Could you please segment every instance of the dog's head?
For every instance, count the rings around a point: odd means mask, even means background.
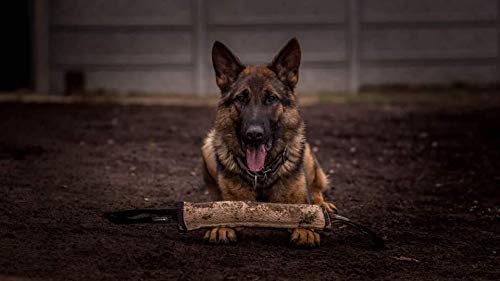
[[[295,38],[290,40],[276,56],[270,64],[257,66],[245,66],[240,61],[224,44],[217,42],[213,45],[212,58],[216,76],[216,82],[221,91],[221,96],[216,125],[218,129],[224,131],[224,136],[232,147],[231,151],[246,159],[246,164],[250,170],[256,172],[262,170],[269,155],[279,149],[283,149],[287,131],[291,130],[300,125],[300,120],[296,106],[294,88],[298,81],[298,73],[301,55],[300,47],[298,42]]]

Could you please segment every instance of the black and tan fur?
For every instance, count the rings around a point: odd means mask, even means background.
[[[291,39],[269,65],[245,66],[222,43],[216,42],[213,47],[212,56],[216,77],[216,82],[221,91],[221,96],[216,115],[215,126],[206,137],[202,150],[205,169],[205,181],[210,191],[220,200],[245,200],[287,203],[307,203],[307,185],[310,189],[313,203],[324,206],[328,211],[335,211],[335,206],[331,203],[325,202],[322,192],[328,187],[328,180],[305,139],[305,125],[299,113],[294,88],[298,81],[298,72],[301,54],[299,43],[296,39]],[[266,163],[281,156],[286,147],[286,157],[273,174],[259,179],[257,186],[237,159],[245,159],[245,152],[240,135],[243,117],[242,103],[246,106],[259,106],[251,113],[268,116],[273,143],[266,157]],[[310,230],[298,228],[292,231],[291,242],[297,246],[319,246],[320,238],[318,234]],[[220,227],[208,231],[205,237],[207,241],[214,243],[225,243],[237,241],[235,229]]]

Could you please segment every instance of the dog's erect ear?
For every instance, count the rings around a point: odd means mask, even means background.
[[[281,50],[269,66],[270,69],[275,72],[280,80],[287,85],[292,89],[294,88],[298,81],[298,72],[300,64],[301,56],[301,52],[299,43],[296,38],[292,38]]]
[[[239,60],[225,45],[220,42],[216,41],[213,46],[212,51],[212,61],[216,76],[216,82],[219,88],[224,92],[236,79],[240,73],[245,67]]]

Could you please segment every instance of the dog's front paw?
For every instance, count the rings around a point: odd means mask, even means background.
[[[302,228],[295,228],[292,233],[290,238],[290,242],[292,246],[304,248],[308,248],[319,247],[320,245],[320,235],[314,231]]]
[[[213,244],[232,244],[237,242],[237,238],[235,230],[231,228],[225,227],[215,227],[207,231],[204,237],[205,242]]]
[[[320,205],[322,207],[329,213],[334,213],[334,214],[338,213],[337,207],[333,203],[322,200],[319,202],[313,202],[317,205]]]

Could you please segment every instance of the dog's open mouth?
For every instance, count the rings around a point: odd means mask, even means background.
[[[254,172],[258,172],[262,170],[264,167],[267,154],[267,152],[271,149],[272,145],[272,141],[268,141],[267,143],[258,145],[259,146],[254,147],[254,146],[246,148],[246,164],[250,171]]]

